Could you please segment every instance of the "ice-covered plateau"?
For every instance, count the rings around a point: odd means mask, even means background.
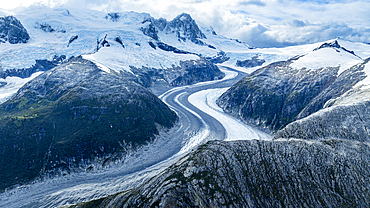
[[[157,20],[146,13],[127,12],[119,13],[106,13],[90,10],[78,10],[32,6],[15,11],[16,15],[2,18],[0,26],[2,31],[0,37],[2,41],[0,45],[0,72],[1,78],[10,77],[19,77],[26,78],[38,71],[45,71],[52,68],[50,62],[54,64],[53,60],[63,58],[59,64],[79,55],[84,55],[84,58],[104,67],[107,71],[120,72],[129,72],[137,76],[141,83],[147,87],[156,84],[167,87],[223,78],[221,71],[213,67],[197,79],[194,79],[194,69],[189,69],[190,61],[201,64],[196,73],[202,73],[204,67],[210,66],[214,62],[219,62],[226,59],[225,50],[236,49],[247,51],[248,45],[217,35],[210,27],[198,25],[189,14],[181,14],[170,22],[162,18]],[[23,40],[17,42],[11,41],[13,36],[18,40]],[[0,82],[7,83],[5,79]]]

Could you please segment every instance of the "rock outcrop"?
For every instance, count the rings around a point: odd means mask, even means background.
[[[8,16],[4,17],[0,17],[0,43],[9,42],[10,44],[27,43],[30,38],[30,37],[27,31],[23,26],[19,20],[13,16]]]
[[[265,60],[261,59],[258,58],[258,56],[254,56],[250,59],[249,59],[242,61],[238,60],[237,59],[236,66],[241,67],[250,68],[260,66],[264,63],[265,63]]]
[[[369,135],[370,127],[370,100],[366,101],[348,105],[341,105],[323,109],[305,118],[296,121],[289,124],[284,128],[275,134],[275,138],[297,138],[309,140],[338,139],[344,139],[365,142],[370,142],[370,133]]]
[[[34,61],[36,62],[32,67],[20,69],[9,69],[4,71],[0,71],[0,78],[4,79],[9,76],[11,77],[15,77],[26,78],[30,77],[33,73],[41,71],[46,71],[51,69],[67,61],[65,54],[60,56],[55,56],[50,60],[38,60]]]
[[[164,80],[169,87],[178,86],[188,85],[193,84],[204,81],[209,81],[221,79],[225,76],[219,69],[219,68],[210,61],[204,58],[197,59],[199,60],[181,61],[180,66],[167,69],[161,69],[142,67],[144,68],[139,68],[131,67],[131,70],[136,74],[138,78],[137,82],[146,87],[149,88],[156,82],[159,80]]]

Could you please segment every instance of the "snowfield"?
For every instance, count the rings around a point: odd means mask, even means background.
[[[0,87],[0,104],[11,98],[22,86],[31,80],[43,73],[41,72],[37,72],[33,74],[32,73],[31,77],[22,79],[23,78],[15,77],[7,77],[4,79],[0,78],[0,83],[2,82],[6,83],[6,85],[2,87]]]

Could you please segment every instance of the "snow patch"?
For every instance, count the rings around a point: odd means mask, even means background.
[[[366,89],[370,89],[370,62],[366,63],[368,64],[365,64],[364,70],[363,70],[367,77],[363,80],[356,84],[353,88],[356,88],[361,86],[361,89],[365,90]]]
[[[305,68],[311,70],[315,70],[327,67],[340,67],[338,74],[339,75],[347,69],[361,62],[361,59],[341,49],[325,48],[315,51],[311,52],[304,56],[293,62],[290,66],[294,68],[299,69]]]
[[[6,77],[5,79],[1,79],[0,77],[0,82],[4,82],[8,84],[4,85],[6,86],[0,87],[0,104],[1,104],[5,102],[9,99],[25,84],[38,76],[44,72],[37,72],[33,74],[32,73],[31,77],[22,79],[23,78],[15,77]]]

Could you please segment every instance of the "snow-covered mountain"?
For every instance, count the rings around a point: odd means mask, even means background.
[[[146,66],[158,68],[170,68],[174,64],[178,66],[180,61],[200,58],[194,54],[198,54],[206,57],[210,57],[227,48],[246,48],[246,46],[233,40],[215,35],[209,28],[201,32],[194,20],[187,14],[182,14],[169,22],[164,19],[156,20],[148,14],[132,12],[108,14],[96,11],[83,10],[52,9],[45,7],[31,7],[17,12],[16,18],[20,21],[28,32],[30,39],[26,44],[15,45],[11,44],[2,44],[1,58],[0,62],[3,69],[32,67],[36,60],[45,59],[49,60],[54,56],[64,55],[68,58],[79,55],[90,54],[100,63],[107,63],[113,60],[118,63],[111,69],[130,71],[130,66],[139,67]],[[192,54],[181,54],[155,49],[148,43],[157,40]],[[151,27],[160,29],[160,25],[154,26],[150,21],[157,22],[162,21],[167,26],[154,37],[146,32]],[[193,31],[192,27],[196,28],[199,34],[193,34],[189,31]],[[193,42],[204,41],[203,47]],[[207,47],[213,45],[214,48]]]
[[[201,63],[226,59],[223,50],[237,49],[245,51],[249,49],[246,44],[217,35],[211,28],[205,26],[199,27],[189,14],[181,14],[172,21],[168,21],[162,18],[157,20],[146,13],[127,12],[121,13],[106,13],[90,10],[70,10],[59,8],[52,9],[47,7],[32,6],[14,11],[14,16],[4,18],[2,27],[4,40],[13,34],[7,25],[10,17],[18,25],[22,34],[17,33],[19,39],[24,36],[28,37],[19,42],[3,41],[0,45],[0,80],[3,84],[8,83],[8,87],[16,90],[19,85],[6,81],[6,77],[19,77],[23,79],[31,77],[33,73],[50,69],[76,56],[81,55],[86,59],[94,62],[104,70],[113,73],[128,72],[140,78],[141,82],[145,82],[148,69],[160,75],[149,81],[163,80],[170,86],[176,78],[186,76],[188,70],[182,62],[193,60]],[[221,74],[218,70],[203,79],[194,82],[210,80],[220,78]],[[2,94],[0,102],[4,102],[10,96]],[[177,73],[170,75],[164,71],[176,71]],[[142,83],[150,87],[150,83]],[[19,81],[23,83],[27,80]]]
[[[313,47],[306,53],[301,53],[285,61],[275,62],[264,67],[258,69],[235,85],[219,98],[218,104],[227,112],[242,119],[246,122],[255,124],[271,131],[275,131],[284,127],[291,122],[298,119],[303,118],[323,108],[327,101],[337,98],[356,87],[362,84],[367,85],[365,78],[369,76],[365,66],[367,62],[366,58],[370,56],[369,51],[370,45],[352,43],[344,41],[333,40],[333,41]]]

